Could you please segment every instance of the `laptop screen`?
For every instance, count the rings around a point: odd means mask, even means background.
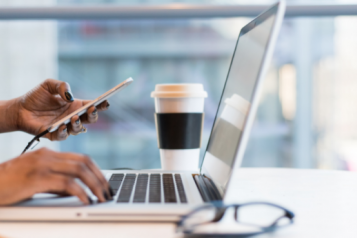
[[[221,193],[224,193],[228,181],[231,174],[233,163],[236,157],[236,153],[241,140],[242,132],[245,128],[245,122],[248,115],[261,69],[263,61],[267,48],[272,30],[274,26],[277,10],[277,4],[275,6],[252,21],[241,30],[232,59],[226,82],[218,109],[202,166],[202,170],[206,176],[210,177],[214,181]]]

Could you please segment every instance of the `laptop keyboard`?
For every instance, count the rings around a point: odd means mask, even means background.
[[[111,188],[115,194],[117,193],[120,186],[123,180],[124,176],[124,174],[113,174],[110,179],[109,182],[109,184]]]
[[[136,185],[136,187],[133,202],[136,203],[144,203],[146,198],[147,187],[148,179],[148,174],[139,174]]]
[[[144,202],[153,203],[161,203],[161,202],[173,204],[176,203],[187,203],[187,199],[183,184],[182,179],[180,174],[172,174],[168,173],[162,174],[156,173],[150,174],[146,173],[136,174],[132,174],[130,173],[126,174],[120,173],[122,174],[113,174],[109,180],[109,184],[111,188],[115,194],[119,194],[117,199],[117,203],[146,203]],[[163,194],[161,192],[163,189]]]
[[[163,174],[163,183],[164,191],[165,203],[175,203],[177,202],[176,197],[175,188],[173,179],[172,174]]]
[[[151,174],[150,177],[149,199],[149,203],[160,203],[161,201],[161,175],[159,174]]]
[[[175,174],[175,179],[177,187],[178,193],[181,203],[187,203],[187,200],[184,188],[181,177],[179,174]]]

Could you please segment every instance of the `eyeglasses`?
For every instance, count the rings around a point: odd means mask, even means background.
[[[214,202],[211,204],[205,205],[194,210],[188,214],[183,216],[179,222],[177,222],[177,232],[183,233],[187,237],[240,237],[246,237],[263,233],[275,231],[277,229],[289,225],[293,223],[294,213],[278,205],[266,202],[252,202],[239,204],[225,205],[221,202]],[[232,218],[232,214],[234,219],[227,220],[227,218]]]

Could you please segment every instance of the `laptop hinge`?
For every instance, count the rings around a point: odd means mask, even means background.
[[[219,192],[215,184],[207,177],[203,175],[193,175],[197,186],[202,198],[204,201],[205,202],[222,201],[222,197]]]

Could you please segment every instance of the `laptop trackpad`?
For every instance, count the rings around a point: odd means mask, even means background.
[[[73,196],[61,196],[53,194],[45,193],[40,193],[35,195],[30,199],[25,201],[17,204],[15,206],[37,207],[59,207],[78,206],[83,206],[83,204],[77,197]]]

